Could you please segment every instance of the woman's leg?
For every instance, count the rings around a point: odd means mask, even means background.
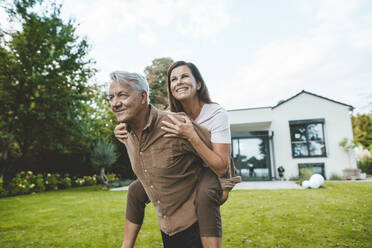
[[[135,224],[142,225],[143,220],[145,211],[145,207],[148,202],[149,204],[149,199],[140,181],[138,179],[134,181],[129,185],[127,196],[126,215],[126,219]]]
[[[222,194],[222,190],[220,184],[216,175],[208,168],[203,168],[203,172],[200,179],[197,189],[196,198],[195,200],[196,212],[198,219],[200,230],[201,239],[203,244],[203,248],[220,248],[222,241],[222,230],[220,210],[220,201]]]

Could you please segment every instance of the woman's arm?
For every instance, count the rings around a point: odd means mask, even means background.
[[[170,119],[173,123],[163,121],[164,126],[161,128],[170,133],[165,136],[168,137],[173,137],[175,136],[184,138],[188,140],[198,154],[207,165],[220,177],[224,176],[228,168],[230,162],[231,150],[231,144],[212,143],[212,149],[208,148],[206,144],[202,141],[196,132],[194,128],[192,123],[188,117],[184,116],[185,122],[178,121],[173,115],[168,115]]]

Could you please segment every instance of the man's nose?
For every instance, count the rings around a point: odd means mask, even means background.
[[[121,106],[122,103],[121,103],[120,99],[119,99],[115,97],[116,98],[113,98],[111,102],[111,106],[115,108]]]

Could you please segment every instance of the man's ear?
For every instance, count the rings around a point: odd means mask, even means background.
[[[200,90],[201,86],[201,83],[199,82],[197,82],[197,90]]]
[[[147,92],[143,91],[142,92],[141,94],[142,98],[141,103],[143,104],[147,103],[147,96],[148,98]]]

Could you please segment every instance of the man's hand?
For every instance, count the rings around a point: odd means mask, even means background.
[[[126,124],[125,123],[121,123],[115,127],[114,132],[115,136],[118,140],[124,144],[125,144],[124,142],[128,137],[128,132],[126,128]]]

